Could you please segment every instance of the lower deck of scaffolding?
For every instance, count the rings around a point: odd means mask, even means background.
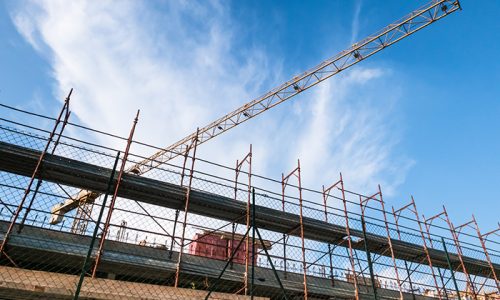
[[[56,275],[49,270],[64,270],[64,274],[73,274],[65,279],[75,283],[91,238],[87,236],[77,237],[73,234],[30,226],[26,226],[21,234],[14,233],[11,237],[7,253],[10,261],[4,258],[0,261],[2,265],[0,292],[0,298],[27,293],[33,296],[38,292],[46,295],[52,291],[59,295],[61,299],[67,299],[71,293],[71,285],[65,288],[68,294],[60,295],[56,288],[44,287],[43,282],[53,282],[45,279]],[[177,258],[176,251],[170,258],[168,250],[114,241],[107,241],[98,276],[108,280],[106,284],[91,278],[85,280],[83,292],[88,291],[87,296],[96,299],[110,299],[118,295],[107,295],[104,291],[121,290],[134,283],[139,288],[149,289],[153,286],[160,291],[175,275]],[[213,283],[225,265],[225,261],[211,259],[199,256],[185,255],[182,260],[180,277],[183,287],[202,289],[204,284]],[[337,280],[332,283],[330,279],[312,276],[308,276],[309,299],[329,299],[333,298],[350,299],[354,298],[354,286],[349,282]],[[280,289],[271,269],[256,266],[254,292],[256,296],[269,294],[269,290],[277,290],[272,294],[279,295]],[[244,275],[244,265],[234,264],[233,268],[226,271],[217,287],[218,292],[232,294],[237,291],[225,288],[239,284],[243,285]],[[294,299],[303,298],[302,274],[288,273],[286,277],[281,270],[277,272],[287,293]],[[399,299],[399,291],[382,288],[377,288],[379,299]],[[372,290],[366,286],[359,286],[360,299],[373,299]],[[405,293],[405,299],[433,299],[435,298]],[[102,290],[93,294],[89,292],[90,286],[102,286]],[[1,221],[0,226],[3,232],[8,223]],[[13,262],[20,268],[7,268]],[[22,265],[29,265],[30,271],[25,270]],[[11,275],[9,271],[15,271],[19,276]],[[238,299],[229,297],[216,299]],[[189,299],[197,299],[198,294]],[[72,265],[74,269],[67,268]],[[122,281],[125,276],[127,281]],[[127,273],[124,277],[124,269]],[[115,279],[109,282],[109,278]],[[136,279],[131,282],[130,278]],[[34,287],[38,284],[39,288]]]

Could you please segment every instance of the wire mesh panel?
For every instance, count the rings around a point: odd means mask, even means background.
[[[420,220],[417,213],[388,211],[384,208],[381,190],[372,197],[348,190],[342,178],[331,186],[318,190],[301,186],[299,177],[270,179],[251,172],[251,160],[248,155],[231,167],[215,164],[195,156],[196,140],[189,152],[140,176],[133,171],[134,165],[159,148],[68,122],[65,133],[56,134],[57,145],[52,141],[30,188],[27,190],[38,158],[48,142],[53,119],[46,123],[47,128],[31,126],[40,116],[32,116],[23,123],[4,120],[0,125],[0,231],[6,243],[0,257],[0,297],[11,299],[59,298],[64,299],[206,299],[245,299],[253,296],[266,299],[455,299],[459,296],[493,299],[499,295],[494,275],[499,270],[500,254],[495,233],[479,235],[474,231],[451,227],[445,216]],[[122,164],[125,172],[118,178]],[[5,239],[12,223],[14,228]]]

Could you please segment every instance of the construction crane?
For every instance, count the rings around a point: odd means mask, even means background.
[[[273,89],[262,96],[246,104],[158,152],[128,169],[127,172],[140,175],[154,169],[180,155],[184,155],[196,138],[198,146],[223,133],[285,101],[352,66],[442,18],[460,9],[460,4],[458,0],[434,0],[428,4],[412,12],[398,21],[393,23],[376,33],[366,38],[302,74],[295,76],[290,80]],[[62,221],[64,214],[78,207],[79,211],[74,220],[89,218],[88,209],[84,207],[93,203],[100,194],[90,191],[82,191],[76,196],[52,208],[51,224],[56,224]],[[82,233],[86,227],[85,223],[76,224],[72,227],[75,233]]]

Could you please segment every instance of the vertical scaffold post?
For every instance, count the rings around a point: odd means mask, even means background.
[[[304,294],[305,300],[309,299],[308,298],[307,277],[307,266],[306,262],[305,243],[304,236],[303,213],[303,199],[302,195],[301,176],[300,160],[298,160],[298,167],[297,169],[298,173],[297,178],[298,176],[299,201],[300,211],[300,231],[301,237],[302,259],[303,269],[304,275],[303,273]]]
[[[324,210],[325,222],[328,223],[328,214],[327,203],[327,199],[332,188],[334,188],[338,182],[326,189],[324,185],[322,187],[322,191]],[[332,250],[331,243],[328,243],[328,251],[329,263],[330,273],[331,285],[334,286],[335,282],[334,283],[333,267],[332,254]]]
[[[395,225],[397,234],[399,240],[402,240],[400,231],[399,226],[399,220],[401,211],[407,208],[411,203],[398,210],[398,214],[396,214],[396,210],[392,206],[392,210],[395,221]],[[405,259],[404,264],[407,275],[407,278],[410,286],[410,290],[412,294],[412,299],[415,300],[416,298],[414,292],[413,283],[411,279],[411,273],[408,266],[408,265]],[[404,279],[403,282],[404,284]]]
[[[415,202],[413,196],[411,196],[411,202],[408,204],[396,210],[392,207],[393,214],[395,222],[396,229],[398,236],[399,240],[402,240],[399,225],[399,220],[403,211],[407,210],[414,214],[416,220],[419,226],[421,238],[422,238],[423,248],[426,255],[425,259],[426,259],[430,269],[438,296],[439,299],[442,299],[441,293],[437,281],[428,249],[424,234],[423,233]],[[412,291],[413,298],[415,298],[413,291],[413,284],[411,280],[411,273],[408,269],[407,263],[405,260],[405,267],[407,271],[407,277],[409,281],[410,287]]]
[[[434,248],[433,241],[430,231],[433,223],[436,220],[440,220],[446,222],[446,219],[442,216],[446,213],[443,211],[431,217],[426,219],[424,215],[422,216],[423,218],[429,242],[432,248]],[[444,274],[441,273],[441,269],[439,267],[438,269],[438,273],[440,277],[440,278],[446,298],[448,298],[448,293],[446,288],[446,284],[444,280]],[[460,293],[457,283],[455,286],[457,295],[461,294]],[[454,278],[454,270],[450,268],[450,272],[452,273],[452,278]],[[451,262],[450,265],[451,267]]]
[[[237,193],[239,181],[239,175],[242,171],[242,168],[245,163],[248,165],[248,171],[247,194],[246,217],[246,230],[250,229],[250,204],[252,195],[251,188],[252,164],[252,146],[250,143],[250,149],[246,156],[240,161],[238,160],[236,161],[235,176],[234,199],[237,200]],[[249,261],[249,257],[250,235],[249,234],[246,236],[245,251],[244,291],[245,296],[248,294],[248,277]],[[231,247],[231,255],[233,251],[234,235],[234,222],[233,224],[232,238]],[[231,262],[231,269],[232,267],[232,260]],[[252,255],[253,258],[253,252]]]
[[[422,215],[422,220],[423,218],[425,229],[426,234],[427,232],[427,238],[431,247],[431,248],[435,248],[434,246],[434,242],[432,241],[431,232],[432,223],[435,219],[440,217],[443,213],[440,213],[430,218],[426,219],[424,215]],[[444,276],[446,272],[446,269],[442,274],[441,272],[441,268],[437,267],[439,278],[441,282],[441,285],[443,288],[444,295],[447,300],[448,298],[448,292],[446,288],[447,281],[446,283],[444,280]],[[457,292],[458,294],[458,289]]]
[[[299,194],[299,223],[301,243],[302,257],[303,279],[304,295],[304,299],[306,300],[308,299],[307,278],[307,269],[305,247],[304,233],[303,218],[303,201],[302,192],[301,179],[300,160],[298,160],[298,164],[296,168],[285,177],[282,173],[282,196],[283,210],[284,212],[285,194],[285,189],[288,184],[289,179],[293,176],[297,178],[298,182],[298,186],[297,186]],[[286,246],[285,235],[282,237],[284,238],[283,245]],[[286,266],[286,257],[284,266]]]
[[[252,273],[251,279],[251,283],[250,290],[251,300],[255,299],[254,298],[255,276],[255,241],[256,226],[255,219],[256,218],[255,211],[255,188],[252,187],[252,197],[251,214],[251,218],[252,236],[252,256],[251,275]]]
[[[361,196],[359,196],[360,201],[361,215],[361,221],[363,236],[364,246],[367,258],[368,268],[369,266],[370,278],[374,299],[376,300],[380,299],[378,297],[377,288],[375,282],[375,278],[371,256],[371,254],[368,248],[367,239],[367,235],[365,219],[365,210],[366,206],[363,204],[363,200]]]
[[[331,196],[335,199],[345,200],[345,194],[343,188],[342,174],[340,174],[340,180],[339,180],[327,188],[326,189],[324,185],[322,188],[323,204],[324,207],[325,221],[327,224],[329,222],[328,215],[328,200]],[[328,248],[330,268],[331,269],[330,274],[332,286],[334,285],[333,264],[333,258],[332,252],[336,247],[346,243],[350,244],[350,239],[351,239],[349,226],[349,222],[348,218],[345,219],[346,229],[346,236],[332,246],[332,243],[328,243]],[[353,256],[350,251],[352,250],[352,245],[347,247],[346,248],[349,258],[353,260],[351,260],[351,265],[353,273],[355,273],[354,266],[354,260]],[[333,196],[332,194],[334,190],[338,190],[342,191],[342,198],[338,198]],[[357,292],[357,279],[353,278],[355,289]],[[344,208],[345,216],[347,216],[347,204],[345,203],[345,207]],[[355,291],[355,298],[357,294]],[[347,249],[349,247],[348,251]]]
[[[342,197],[342,200],[343,204],[346,229],[349,251],[349,257],[353,274],[353,279],[355,295],[355,300],[359,300],[359,291],[357,279],[357,275],[355,269],[354,255],[354,251],[352,245],[352,238],[350,232],[349,218],[348,214],[347,205],[347,200],[346,200],[344,184],[343,180],[342,173],[340,173],[340,180],[339,180]]]
[[[454,227],[454,226],[450,220],[445,207],[443,205],[443,211],[451,233],[457,252],[458,257],[460,262],[460,265],[465,276],[467,284],[471,291],[473,299],[477,300],[477,294],[475,290],[475,287],[465,266],[463,259],[463,254],[460,243],[458,239],[457,233]],[[468,290],[466,293],[469,294]]]
[[[413,196],[411,196],[412,204],[413,202],[414,211],[419,228],[419,229],[422,239],[424,249],[434,282],[436,289],[437,290],[439,299],[443,299],[443,295],[439,287],[430,255],[429,250],[423,230],[422,225],[415,202]],[[442,277],[441,274],[440,268],[438,266],[438,272],[441,279],[441,281],[443,285],[442,287],[444,294],[445,299],[448,299],[448,293]],[[431,244],[431,248],[432,246],[432,239],[429,240]],[[430,234],[429,237],[430,238]]]
[[[287,253],[286,249],[287,245],[287,237],[286,233],[283,233],[282,236],[283,244],[282,242],[283,248],[283,258],[284,264],[283,262],[284,274],[284,278],[287,279]],[[282,189],[282,211],[285,212],[285,186],[286,188],[285,177],[283,173],[282,174],[282,179],[281,183]]]
[[[191,191],[192,182],[194,173],[194,169],[196,158],[196,152],[198,143],[199,129],[197,129],[197,133],[195,138],[191,143],[193,151],[193,155],[191,159],[191,165],[188,184],[186,188],[186,192],[184,212],[181,237],[180,247],[176,269],[174,287],[178,287],[181,267],[181,262],[184,249],[184,243],[187,219],[189,207],[189,203]],[[189,154],[189,152],[191,147],[187,150]]]
[[[250,148],[248,160],[249,171],[248,172],[248,195],[247,200],[246,217],[247,217],[246,221],[247,231],[251,225],[250,214],[250,210],[251,200],[254,206],[255,198],[254,194],[252,200],[252,156],[253,158],[252,144],[250,144]],[[247,237],[246,243],[245,264],[245,295],[249,294],[248,293],[248,277],[249,255],[249,244],[250,240],[248,235]],[[252,252],[252,260],[255,261],[254,252]],[[255,192],[253,189],[253,195]]]
[[[500,295],[500,283],[497,276],[487,249],[485,240],[486,240],[489,235],[495,234],[500,236],[498,233],[500,232],[500,223],[498,224],[498,228],[484,234],[481,234],[479,227],[474,216],[475,215],[472,215],[473,223],[474,221],[476,231],[488,263],[491,270],[491,273],[495,282],[497,289],[497,293],[499,293]]]
[[[227,259],[230,263],[230,269],[233,269],[233,261],[229,259],[231,258],[234,250],[234,241],[235,237],[236,223],[233,221],[231,225],[231,239],[230,244],[226,245],[228,246],[227,253],[228,251]],[[238,173],[239,160],[236,160],[235,173],[234,195],[234,201],[237,201],[238,178]]]
[[[67,123],[71,113],[69,109],[70,99],[73,89],[71,89],[64,102],[64,103],[56,120],[53,128],[47,140],[46,144],[39,157],[37,163],[21,200],[4,235],[0,248],[0,257],[3,255],[8,256],[5,252],[5,248],[8,242],[17,220],[24,206],[26,200],[31,191],[31,188],[37,176],[40,176],[40,173],[45,156],[49,150],[51,144],[55,136],[58,136],[51,152],[53,154],[58,144],[63,131]],[[34,193],[19,229],[20,231],[33,202],[37,191],[41,184],[42,180],[38,178],[38,182]],[[62,125],[59,133],[56,133],[61,122]]]
[[[94,246],[97,236],[99,228],[101,222],[108,197],[111,192],[113,185],[113,181],[115,176],[116,170],[120,156],[120,152],[118,152],[116,156],[114,164],[108,181],[107,186],[106,192],[104,196],[103,201],[96,223],[85,261],[84,261],[77,286],[75,292],[73,300],[79,299],[79,295],[82,287],[85,275],[87,272],[90,264],[90,260]]]
[[[125,167],[127,163],[129,153],[131,145],[133,141],[133,137],[138,120],[140,110],[138,110],[128,137],[124,154],[118,175],[117,181],[112,198],[110,204],[100,240],[98,249],[92,274],[92,278],[95,278],[98,269],[104,250],[104,246],[107,235],[109,231],[111,219],[118,194],[119,189],[122,179],[123,175],[125,172]]]
[[[389,223],[388,223],[386,214],[385,205],[383,200],[383,196],[380,185],[378,185],[380,200],[381,207],[387,234],[387,238],[392,259],[395,271],[396,276],[396,280],[397,282],[400,295],[400,299],[402,300],[404,299],[402,286],[401,283],[397,264],[396,260],[392,243],[392,239],[390,235]]]

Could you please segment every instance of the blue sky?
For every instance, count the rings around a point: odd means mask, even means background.
[[[309,1],[306,6],[303,1],[165,2],[44,2],[4,1],[0,6],[0,102],[52,115],[57,111],[61,99],[71,86],[75,88],[73,115],[87,125],[125,135],[137,108],[142,109],[137,138],[160,146],[169,144],[211,121],[333,55],[422,5],[425,1],[339,1]],[[376,191],[376,183],[381,183],[389,205],[404,205],[413,193],[421,213],[428,216],[438,212],[444,204],[456,225],[468,221],[471,213],[475,214],[484,232],[494,228],[499,220],[500,200],[497,191],[500,181],[500,66],[495,56],[499,51],[497,14],[500,9],[500,1],[485,1],[480,4],[466,0],[462,2],[463,9],[369,59],[342,74],[212,141],[201,150],[201,156],[229,165],[244,155],[250,142],[255,146],[255,169],[264,175],[277,178],[292,169],[297,158],[301,158],[306,184],[314,189],[334,182],[339,171],[344,172],[347,187],[369,194]]]

